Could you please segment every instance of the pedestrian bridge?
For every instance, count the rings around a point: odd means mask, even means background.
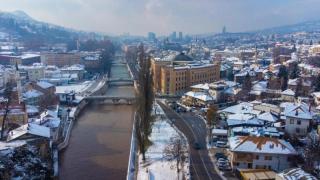
[[[129,86],[127,85],[131,86],[134,85],[134,80],[130,78],[112,78],[107,80],[108,85],[113,86]]]
[[[136,99],[136,97],[128,96],[110,96],[100,95],[97,95],[93,96],[89,96],[85,98],[87,101],[92,102],[104,104],[127,104],[129,105],[134,103]]]

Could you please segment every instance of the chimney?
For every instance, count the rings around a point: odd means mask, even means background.
[[[309,104],[309,112],[311,112],[311,104]]]

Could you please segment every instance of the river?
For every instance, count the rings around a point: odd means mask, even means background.
[[[133,119],[133,105],[104,105],[94,104],[87,107],[81,114],[75,123],[72,132],[69,145],[65,150],[60,153],[59,167],[59,179],[66,180],[75,180],[79,179],[83,180],[116,179],[126,179],[128,161],[130,146],[130,142]],[[125,96],[134,96],[134,89],[130,86],[113,86],[108,88],[106,94],[117,94]],[[111,72],[111,78],[126,78],[130,77],[125,65],[113,65]]]

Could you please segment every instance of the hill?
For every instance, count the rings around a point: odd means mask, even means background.
[[[9,34],[13,38],[15,38],[24,42],[35,42],[33,41],[51,43],[67,42],[75,38],[82,36],[88,35],[90,33],[75,30],[56,25],[35,20],[23,11],[5,12],[0,12],[0,33]]]

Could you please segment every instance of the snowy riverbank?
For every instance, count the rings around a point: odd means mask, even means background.
[[[176,161],[168,161],[164,156],[164,151],[166,147],[170,142],[170,138],[179,136],[185,144],[187,143],[187,139],[171,125],[169,120],[168,120],[160,106],[156,105],[156,120],[153,126],[151,135],[150,140],[152,141],[152,145],[148,149],[146,153],[146,160],[143,164],[141,155],[138,161],[139,168],[138,172],[137,179],[142,180],[158,179],[163,180],[170,180],[170,179],[174,180],[178,179],[178,175],[176,167]],[[179,176],[181,180],[184,175],[185,179],[190,179],[189,172],[189,158],[186,158],[186,160],[183,164],[183,167]]]

